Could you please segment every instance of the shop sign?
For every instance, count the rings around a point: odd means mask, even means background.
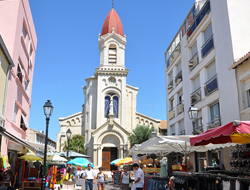
[[[42,158],[43,160],[44,156],[44,153],[40,152],[41,151],[36,151],[35,155],[38,157]]]

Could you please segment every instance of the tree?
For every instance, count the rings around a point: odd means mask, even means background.
[[[131,147],[135,144],[140,144],[144,142],[150,138],[151,138],[151,133],[154,129],[154,127],[152,126],[137,125],[137,126],[129,136],[128,139],[130,141]]]
[[[73,135],[75,136],[71,136],[73,137],[69,139],[69,150],[70,150],[80,153],[84,154],[85,150],[84,143],[84,136],[82,135]],[[65,141],[63,145],[63,151],[66,151],[68,149],[68,145],[66,141]]]

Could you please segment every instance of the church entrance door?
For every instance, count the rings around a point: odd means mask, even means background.
[[[111,167],[110,162],[116,159],[117,159],[117,148],[115,147],[109,148],[111,147],[105,147],[104,149],[103,147],[102,154],[102,166],[104,171],[112,171],[110,170],[114,168],[111,168],[112,166]]]

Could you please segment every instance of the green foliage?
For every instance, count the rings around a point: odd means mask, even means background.
[[[83,154],[85,153],[84,140],[84,136],[82,135],[73,135],[75,136],[71,136],[73,137],[69,139],[69,150],[70,150]],[[67,147],[67,142],[65,141],[63,145],[63,151],[66,151],[68,146]]]
[[[137,127],[133,130],[132,134],[129,135],[128,140],[130,141],[131,147],[135,144],[140,144],[144,142],[150,138],[151,138],[151,133],[154,129],[154,127],[152,126],[137,125]]]

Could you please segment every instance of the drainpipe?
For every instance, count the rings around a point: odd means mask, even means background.
[[[5,113],[5,109],[7,96],[8,87],[9,77],[10,72],[11,68],[12,66],[13,68],[13,65],[9,65],[6,79],[5,91],[3,105],[2,113],[4,117]],[[4,126],[4,124],[5,120],[2,120],[1,125],[3,128]]]

